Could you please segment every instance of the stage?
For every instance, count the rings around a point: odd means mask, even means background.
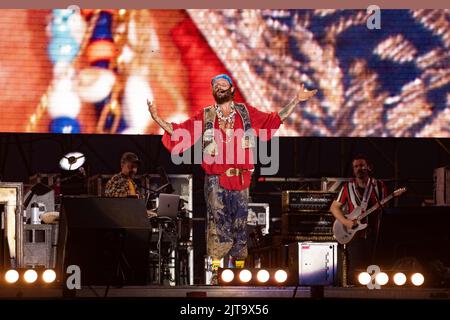
[[[184,299],[203,299],[207,298],[218,299],[269,299],[281,300],[286,299],[340,299],[351,300],[356,299],[379,300],[450,300],[450,288],[384,288],[377,290],[370,290],[364,287],[297,287],[293,286],[285,287],[261,287],[239,286],[189,286],[171,287],[149,286],[131,286],[119,288],[110,287],[107,294],[106,298],[165,299],[174,299],[178,301]],[[79,290],[65,291],[59,288],[1,288],[0,293],[0,299],[105,299],[106,286],[83,287]]]

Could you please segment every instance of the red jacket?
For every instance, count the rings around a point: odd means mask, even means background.
[[[202,162],[202,167],[207,175],[221,175],[220,180],[221,186],[226,189],[233,190],[242,190],[249,187],[251,180],[251,171],[244,171],[243,178],[243,184],[240,176],[235,176],[229,177],[224,174],[227,169],[231,168],[246,169],[250,170],[254,168],[251,149],[241,147],[242,134],[235,134],[233,142],[226,143],[226,135],[219,127],[217,116],[213,127],[216,129],[215,141],[218,147],[218,154],[213,158],[203,157]],[[165,132],[162,138],[163,145],[172,153],[182,153],[188,149],[202,137],[204,124],[203,125],[204,112],[202,110],[193,117],[179,124],[173,123],[172,124],[174,130],[173,137]],[[281,124],[281,120],[277,112],[268,113],[262,112],[251,106],[246,106],[249,114],[251,125],[258,137],[263,129],[268,130],[267,135],[263,135],[259,140],[270,139]],[[241,116],[237,113],[235,117],[234,129],[239,129],[242,133],[244,128]],[[183,129],[190,133],[190,137],[181,139],[180,136],[183,130],[176,132],[177,129]],[[173,142],[171,138],[175,139]]]

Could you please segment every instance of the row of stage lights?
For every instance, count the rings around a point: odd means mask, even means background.
[[[392,277],[394,284],[398,286],[402,286],[406,284],[408,280],[408,278],[405,273],[401,272],[396,272]],[[423,274],[417,272],[410,275],[409,279],[411,284],[417,287],[423,285],[425,280]],[[387,273],[383,272],[378,272],[375,277],[375,283],[381,286],[387,285],[389,281],[389,277]],[[366,285],[372,282],[372,277],[369,273],[365,272],[361,272],[358,276],[358,282],[362,285]]]
[[[218,283],[221,285],[266,285],[270,284],[275,285],[286,285],[288,278],[288,274],[285,270],[279,269],[219,269],[218,276]]]
[[[12,285],[20,283],[24,283],[30,285],[37,283],[46,284],[53,284],[56,280],[56,273],[54,270],[50,269],[36,270],[38,269],[10,269],[5,272],[2,276],[2,282],[8,285]]]
[[[220,285],[287,285],[289,278],[287,271],[280,269],[219,269],[218,276],[219,276],[218,281]],[[392,275],[392,280],[395,285],[400,286],[406,285],[408,281],[408,278],[406,274],[402,272],[397,272]],[[418,287],[423,285],[425,280],[424,275],[418,272],[409,275],[410,284]],[[384,272],[378,272],[375,277],[375,282],[381,286],[387,285],[389,281],[389,275]],[[358,275],[358,280],[361,285],[366,285],[372,282],[372,275],[366,272],[363,272]]]

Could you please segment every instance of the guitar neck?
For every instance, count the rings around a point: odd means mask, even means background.
[[[378,203],[377,203],[369,209],[358,218],[358,220],[362,220],[364,218],[374,211],[376,211],[380,206]],[[381,207],[382,206],[394,198],[394,193],[391,193],[390,195],[385,198],[381,201],[380,200]]]

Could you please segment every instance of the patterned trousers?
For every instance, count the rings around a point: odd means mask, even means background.
[[[247,227],[248,205],[248,189],[242,190],[228,190],[221,187],[219,183],[219,175],[206,175],[204,188],[207,207],[207,216],[208,220],[207,231],[207,254],[214,259],[220,259],[227,255],[237,259],[245,259],[247,256]]]

